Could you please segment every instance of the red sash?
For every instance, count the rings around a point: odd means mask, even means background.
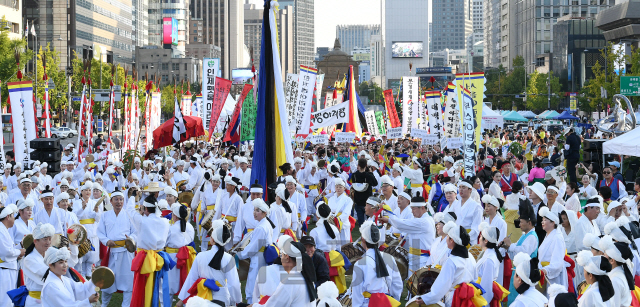
[[[100,243],[99,252],[100,257],[101,261],[100,265],[104,267],[108,267],[109,262],[110,258],[110,248]]]
[[[268,300],[271,297],[269,296],[263,296],[258,303],[259,304],[266,304]]]
[[[190,252],[187,246],[184,246],[180,248],[176,256],[177,261],[176,268],[180,270],[179,290],[180,288],[181,290],[183,286],[189,271],[187,264],[187,259],[189,259]]]
[[[470,286],[466,283],[462,283],[454,292],[452,304],[451,307],[475,307],[472,300],[475,294],[475,287]]]
[[[150,274],[140,274],[140,270],[145,260],[147,252],[144,250],[140,250],[134,258],[132,262],[131,270],[134,272],[134,277],[131,304],[133,306],[144,306],[145,300],[145,287]]]

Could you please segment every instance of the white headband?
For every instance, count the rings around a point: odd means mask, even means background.
[[[595,256],[589,251],[584,250],[579,252],[576,258],[576,262],[581,266],[588,272],[595,275],[605,275],[608,273],[600,269],[600,264],[603,258],[602,256]]]
[[[167,195],[171,195],[175,197],[178,197],[178,195],[177,191],[176,191],[171,187],[168,186],[164,188],[164,193]]]
[[[449,221],[451,222],[448,222],[444,225],[443,230],[457,245],[462,245],[462,241],[460,235],[460,225],[459,227],[456,223]]]
[[[44,260],[47,265],[53,264],[61,260],[68,260],[70,257],[70,253],[67,247],[63,247],[59,249],[58,249],[54,247],[49,247],[45,253],[45,255]]]
[[[498,242],[498,230],[496,227],[490,226],[487,222],[483,222],[479,224],[478,228],[484,238],[491,243],[493,243],[497,244]]]
[[[443,191],[445,193],[449,192],[453,192],[457,194],[457,189],[455,185],[448,183],[446,184],[444,184]]]
[[[24,209],[27,207],[31,207],[32,209],[35,205],[34,201],[31,199],[27,199],[23,200],[19,200],[17,205],[17,209],[20,210]]]
[[[11,204],[3,208],[1,213],[0,211],[0,219],[2,219],[10,215],[10,214],[12,215],[18,212],[18,210],[15,204]]]
[[[41,239],[47,237],[51,237],[55,234],[55,230],[54,226],[48,223],[43,224],[39,223],[33,230],[33,239]]]
[[[461,181],[458,183],[458,187],[460,187],[464,186],[470,189],[473,189],[473,186],[467,182],[465,181]]]
[[[559,194],[559,189],[557,187],[553,186],[548,186],[547,189],[547,191],[551,190],[556,192],[556,194]]]
[[[252,201],[253,206],[268,214],[270,213],[270,209],[268,205],[260,198],[257,198]]]
[[[489,194],[485,194],[482,198],[482,202],[486,204],[490,204],[499,209],[500,208],[500,204],[498,200],[493,196]]]
[[[586,233],[582,241],[585,247],[589,247],[599,251],[601,251],[599,244],[600,238],[597,236],[591,233]]]

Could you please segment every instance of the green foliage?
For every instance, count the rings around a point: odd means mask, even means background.
[[[485,75],[487,79],[486,85],[487,89],[487,100],[491,101],[494,107],[501,109],[511,109],[514,104],[519,109],[524,109],[525,104],[522,98],[515,98],[515,95],[520,95],[524,93],[526,74],[524,64],[524,60],[522,56],[516,56],[512,62],[512,70],[508,71],[501,65],[497,68],[486,71]]]
[[[25,73],[25,65],[33,56],[33,51],[26,49],[27,44],[25,39],[9,39],[9,31],[4,29],[0,28],[0,79],[2,82],[2,89],[1,93],[2,101],[2,106],[7,106],[8,90],[6,84],[8,82],[12,82],[19,81],[16,76],[17,69],[16,62],[14,55],[16,49],[20,51],[20,68],[23,74],[23,81],[33,80],[33,77]],[[5,22],[7,21],[5,17],[3,17],[0,22]]]
[[[369,104],[374,105],[384,105],[384,100],[383,91],[385,91],[374,82],[370,84],[366,80],[359,85],[359,97],[369,97]]]
[[[526,105],[528,109],[540,111],[549,109],[549,93],[551,94],[550,99],[550,109],[557,109],[559,103],[561,99],[561,85],[558,77],[554,76],[552,72],[548,73],[541,73],[534,71],[529,77],[527,91],[527,101]]]

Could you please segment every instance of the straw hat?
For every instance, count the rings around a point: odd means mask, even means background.
[[[160,187],[158,182],[150,182],[143,190],[143,192],[159,192],[164,190],[164,189]]]

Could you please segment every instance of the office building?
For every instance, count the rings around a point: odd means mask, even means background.
[[[145,46],[149,44],[149,12],[148,8],[149,4],[149,0],[132,0],[132,19],[133,25],[132,30],[133,40],[134,46],[139,47]]]
[[[174,0],[170,1],[164,0],[149,0],[148,9],[148,37],[149,45],[164,47],[175,48],[174,56],[184,56],[187,42],[189,37],[188,33],[189,23],[188,25],[189,15],[188,11],[189,7],[189,0]],[[164,33],[167,29],[171,30],[171,26],[167,27],[164,23],[172,21],[165,21],[165,18],[175,18],[177,21],[177,45],[173,45],[164,40],[168,35]]]
[[[190,43],[200,43],[208,45],[214,45],[220,47],[222,52],[220,64],[223,78],[231,79],[231,69],[248,67],[250,60],[244,41],[244,4],[242,0],[190,0],[189,5],[190,21],[190,27],[195,27],[198,29],[190,29],[190,34],[189,39]]]
[[[382,88],[396,88],[399,84],[401,77],[411,75],[409,64],[412,63],[414,72],[417,67],[428,67],[429,56],[429,35],[428,22],[425,21],[429,15],[429,6],[428,1],[420,0],[387,0],[385,3],[384,20],[384,38],[385,42],[384,75],[385,86]],[[411,28],[411,32],[406,30]],[[463,41],[465,37],[460,37]]]
[[[186,45],[186,52],[185,50],[186,57],[192,57],[201,59],[206,58],[221,58],[221,48],[217,46],[209,44],[190,43]]]
[[[294,48],[293,33],[293,6],[280,6],[277,12],[278,37],[279,41],[278,43],[280,54],[279,53],[283,77],[287,73],[292,73],[297,70],[293,65],[294,56],[293,52]],[[262,27],[264,10],[262,6],[257,6],[254,4],[245,4],[244,13],[244,38],[245,44],[249,49],[253,51],[253,59],[256,70],[259,70],[262,35]]]
[[[511,54],[513,43],[515,26],[513,26],[515,14],[512,14],[511,6],[515,7],[514,1],[506,0],[488,0],[485,4],[483,10],[484,14],[483,18],[484,28],[484,67],[497,67],[502,65],[506,68],[511,67],[511,59],[516,56]]]
[[[438,13],[433,15],[432,24],[432,51],[440,51],[446,49],[462,49],[466,48],[466,39],[473,31],[473,23],[472,10],[470,0],[432,0],[432,11]]]
[[[143,76],[148,73],[150,79],[154,80],[156,76],[160,76],[162,85],[173,84],[174,80],[178,83],[183,81],[186,83],[202,83],[202,59],[189,57],[173,57],[174,54],[171,49],[167,49],[156,46],[148,46],[146,47],[140,47],[136,48],[136,55],[138,71],[139,76]]]
[[[5,19],[7,23],[3,22],[0,25],[3,29],[8,31],[9,39],[17,39],[22,38],[22,35],[24,27],[22,19],[23,10],[22,7],[22,1],[14,0],[2,0],[0,3],[0,8]]]
[[[76,51],[79,56],[87,56],[90,48],[95,51],[94,57],[107,62],[132,63],[135,49],[133,32],[132,5],[132,0],[96,0],[89,2],[85,0],[61,0],[45,1],[25,0],[24,5],[24,19],[29,21],[30,26],[34,24],[39,47],[43,42],[50,42],[60,55],[60,69],[69,66],[70,61],[69,52]],[[29,39],[29,48],[34,48],[34,41]]]
[[[315,57],[314,24],[314,0],[282,0],[278,2],[280,7],[289,6],[293,6],[293,14],[294,48],[293,55],[294,53],[293,65],[295,68],[295,72],[297,72],[300,65],[313,66]]]
[[[349,53],[356,48],[370,47],[371,35],[380,35],[380,25],[336,25],[336,37],[340,40],[342,47],[342,51]]]
[[[374,82],[380,86],[384,86],[384,62],[385,56],[383,44],[382,37],[381,35],[374,35],[371,37],[370,48],[370,77]]]
[[[327,47],[317,47],[316,50],[317,50],[316,52],[315,61],[319,61],[323,60],[324,56],[330,52],[331,50],[331,48]]]

